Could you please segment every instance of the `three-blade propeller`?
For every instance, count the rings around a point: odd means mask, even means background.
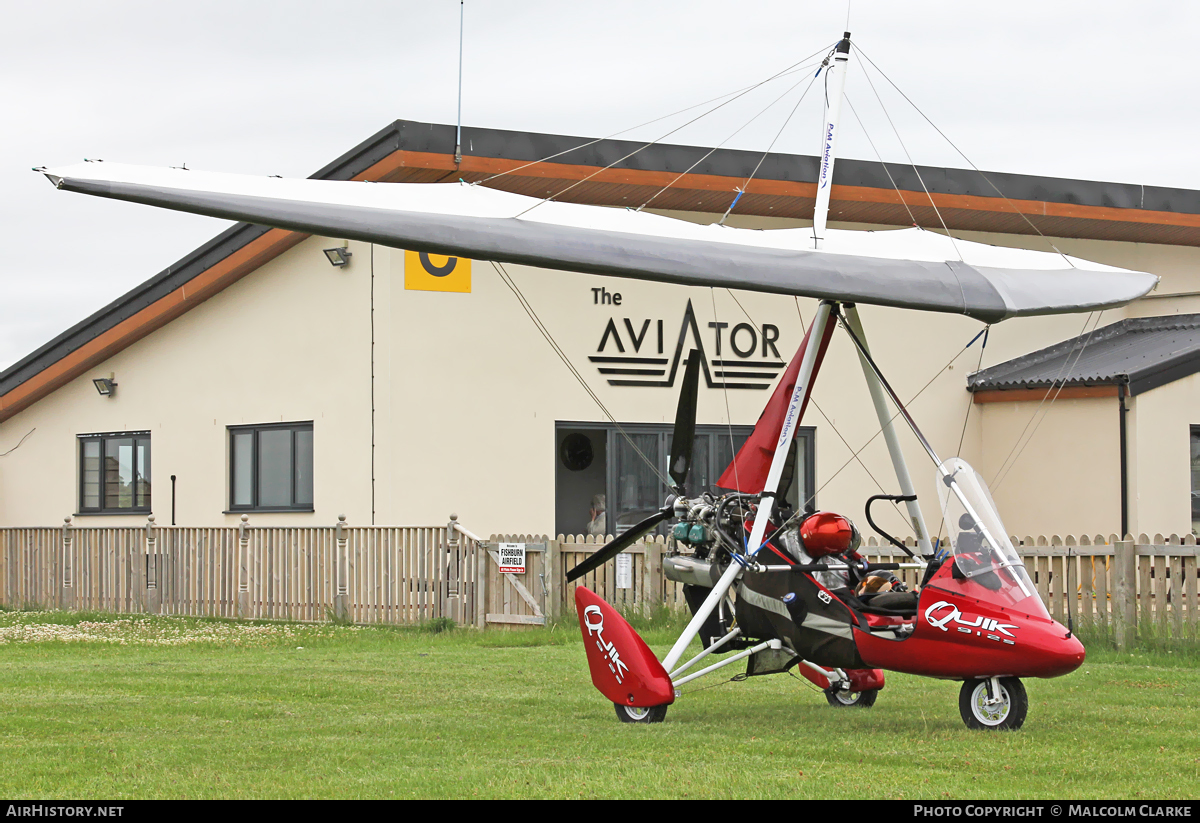
[[[675,484],[673,488],[675,494],[668,497],[663,508],[634,525],[568,572],[567,581],[573,581],[599,567],[636,542],[659,525],[673,516],[675,495],[681,496],[685,495],[685,486],[692,462],[697,408],[698,384],[701,356],[699,351],[691,350],[683,379],[673,434],[668,472]]]

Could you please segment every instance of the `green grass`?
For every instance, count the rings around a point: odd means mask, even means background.
[[[872,710],[835,710],[805,682],[783,675],[730,683],[716,674],[689,686],[661,725],[620,725],[610,704],[591,686],[577,626],[564,624],[537,631],[476,631],[429,625],[406,630],[9,611],[0,615],[0,654],[5,664],[0,714],[0,795],[26,798],[575,797],[802,798],[1196,798],[1200,784],[1200,655],[1162,651],[1123,653],[1099,648],[1079,671],[1062,679],[1026,681],[1031,705],[1025,728],[1012,734],[967,731],[957,712],[958,684],[893,674]],[[672,629],[647,628],[642,635],[660,655],[676,636]]]

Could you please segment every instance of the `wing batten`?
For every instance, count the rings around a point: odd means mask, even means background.
[[[1122,305],[1148,292],[1158,280],[1151,274],[1110,269],[1023,269],[972,265],[956,260],[901,259],[788,248],[769,232],[731,229],[714,232],[690,225],[676,231],[656,215],[618,216],[601,207],[573,206],[568,221],[497,216],[496,197],[472,198],[470,187],[461,187],[465,214],[445,210],[458,194],[447,189],[436,193],[437,208],[424,212],[381,206],[380,187],[430,188],[439,184],[362,184],[321,181],[288,181],[279,194],[305,194],[305,199],[269,195],[271,186],[253,178],[182,171],[168,185],[98,178],[90,167],[91,176],[77,176],[64,169],[43,172],[61,189],[222,218],[409,249],[560,270],[699,286],[724,287],[878,305],[963,314],[991,324],[1012,316],[1091,310]],[[636,232],[577,224],[578,209],[599,210],[595,224],[637,228]],[[407,192],[398,200],[407,206],[420,202],[423,192]],[[374,205],[354,204],[356,190],[346,186],[368,186],[360,200]]]

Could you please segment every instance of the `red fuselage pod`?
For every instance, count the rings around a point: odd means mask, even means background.
[[[931,581],[921,593],[913,634],[899,641],[855,629],[854,636],[859,655],[870,665],[901,672],[948,679],[959,679],[1004,676],[1049,678],[1069,674],[1084,662],[1085,651],[1081,642],[1062,625],[1046,617],[1023,612],[1019,605],[1004,609],[971,595],[984,593],[977,582],[942,579]]]
[[[674,703],[674,690],[670,678],[656,657],[641,638],[623,618],[600,597],[583,586],[578,586],[574,595],[593,685],[615,704],[644,708]]]

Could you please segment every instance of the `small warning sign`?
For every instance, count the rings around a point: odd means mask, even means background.
[[[410,251],[405,251],[405,290],[416,290],[471,293],[471,261],[457,257]]]
[[[632,555],[623,551],[616,556],[616,585],[618,589],[632,589]]]
[[[526,543],[499,543],[498,547],[499,559],[499,568],[501,573],[525,574],[526,570]]]

